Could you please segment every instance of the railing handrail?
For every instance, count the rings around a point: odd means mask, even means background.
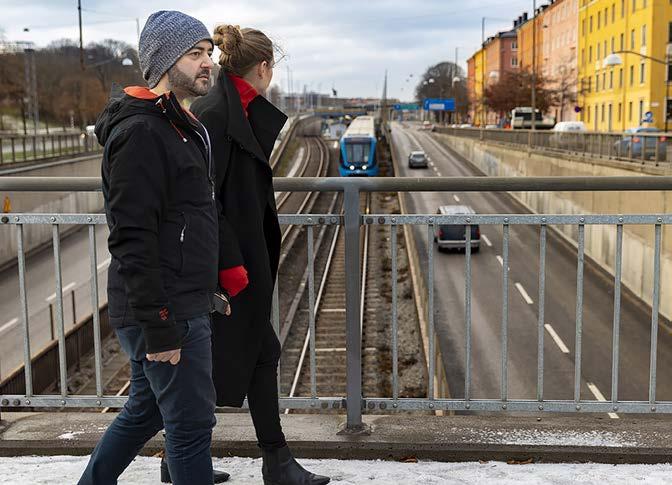
[[[672,190],[672,176],[588,176],[584,177],[406,177],[384,178],[296,177],[274,177],[274,188],[279,191],[292,191],[341,192],[347,190],[353,190],[367,192],[440,192],[444,191],[477,192],[547,192],[570,191],[576,192],[589,191],[657,191]],[[98,192],[102,190],[101,179],[97,177],[13,177],[0,177],[0,191],[35,192]]]

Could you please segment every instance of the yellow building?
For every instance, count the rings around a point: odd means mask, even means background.
[[[578,59],[579,69],[579,93],[578,104],[582,107],[581,118],[589,129],[597,131],[622,131],[628,128],[639,126],[649,110],[653,115],[653,126],[663,129],[665,125],[665,112],[669,118],[671,114],[668,104],[667,86],[669,77],[665,63],[668,45],[672,40],[672,3],[668,0],[580,0],[579,11]],[[620,64],[608,65],[604,60],[614,52],[618,53],[617,57],[612,56],[609,60],[620,59]],[[641,56],[648,56],[664,62],[656,62]]]
[[[485,48],[481,48],[469,58],[467,62],[468,66],[468,92],[471,106],[470,113],[471,123],[477,126],[485,125],[486,109],[484,105],[484,91],[483,87],[485,83]]]

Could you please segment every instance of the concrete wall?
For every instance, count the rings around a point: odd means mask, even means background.
[[[12,213],[95,213],[103,211],[103,198],[101,193],[21,192],[0,192],[0,202],[4,201],[6,196],[10,199]],[[100,155],[74,162],[59,162],[36,165],[4,172],[5,175],[19,176],[52,177],[57,176],[80,177],[100,176]],[[0,267],[10,264],[17,259],[17,226],[10,225],[0,228]],[[24,229],[25,247],[28,251],[35,249],[52,240],[52,227],[48,225],[26,225]],[[63,227],[61,233],[73,228]]]
[[[470,161],[488,176],[654,176],[643,173],[641,166],[634,164],[630,170],[627,164],[596,160],[591,163],[539,153],[530,153],[495,144],[481,143],[477,140],[438,134],[436,138]],[[524,192],[511,194],[533,212],[549,214],[621,214],[668,213],[672,208],[672,193],[647,191],[643,192],[558,192],[554,193]],[[652,304],[654,244],[654,226],[624,226],[622,281],[630,290],[648,304]],[[616,253],[616,226],[585,226],[585,249],[587,254],[613,275]],[[672,274],[672,228],[663,225],[663,234],[661,260],[661,287],[660,310],[665,319],[672,320],[672,286],[669,281]],[[577,227],[555,226],[566,238],[576,245]]]

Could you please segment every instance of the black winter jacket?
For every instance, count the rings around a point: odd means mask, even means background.
[[[214,196],[214,170],[207,131],[196,119],[182,109],[173,94],[158,96],[143,88],[128,88],[123,99],[111,100],[97,121],[96,134],[100,143],[105,147],[102,165],[103,189],[108,224],[110,231],[108,243],[112,258],[108,278],[108,307],[111,326],[142,325],[148,353],[153,353],[180,348],[182,337],[175,322],[210,313],[213,292],[217,285],[218,243],[217,214]]]

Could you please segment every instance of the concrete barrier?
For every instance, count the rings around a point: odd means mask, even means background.
[[[463,157],[487,176],[645,176],[656,176],[636,164],[615,163],[607,160],[580,160],[538,152],[524,152],[514,148],[493,143],[485,143],[478,140],[435,133],[436,139]],[[668,213],[672,208],[672,193],[658,191],[632,192],[621,192],[518,192],[510,194],[532,212],[550,214],[617,214]],[[622,283],[646,304],[651,306],[653,294],[654,226],[624,226],[623,250]],[[614,274],[616,251],[616,226],[586,226],[585,237],[585,253],[610,274]],[[666,275],[672,274],[672,235],[670,227],[663,226],[663,240],[661,256],[661,285],[660,312],[668,322],[672,319],[672,288]],[[557,226],[557,231],[576,247],[577,228],[573,226]]]
[[[4,201],[8,196],[11,206],[11,213],[97,213],[103,211],[103,198],[101,193],[21,192],[0,192],[0,201]],[[74,176],[82,177],[100,176],[100,169],[101,157],[97,155],[69,160],[39,164],[3,171],[1,175],[36,177]],[[17,225],[4,226],[0,232],[0,269],[17,263]],[[28,252],[33,251],[50,244],[52,239],[52,227],[38,224],[24,226],[24,246]],[[61,234],[66,234],[75,228],[64,227]]]

